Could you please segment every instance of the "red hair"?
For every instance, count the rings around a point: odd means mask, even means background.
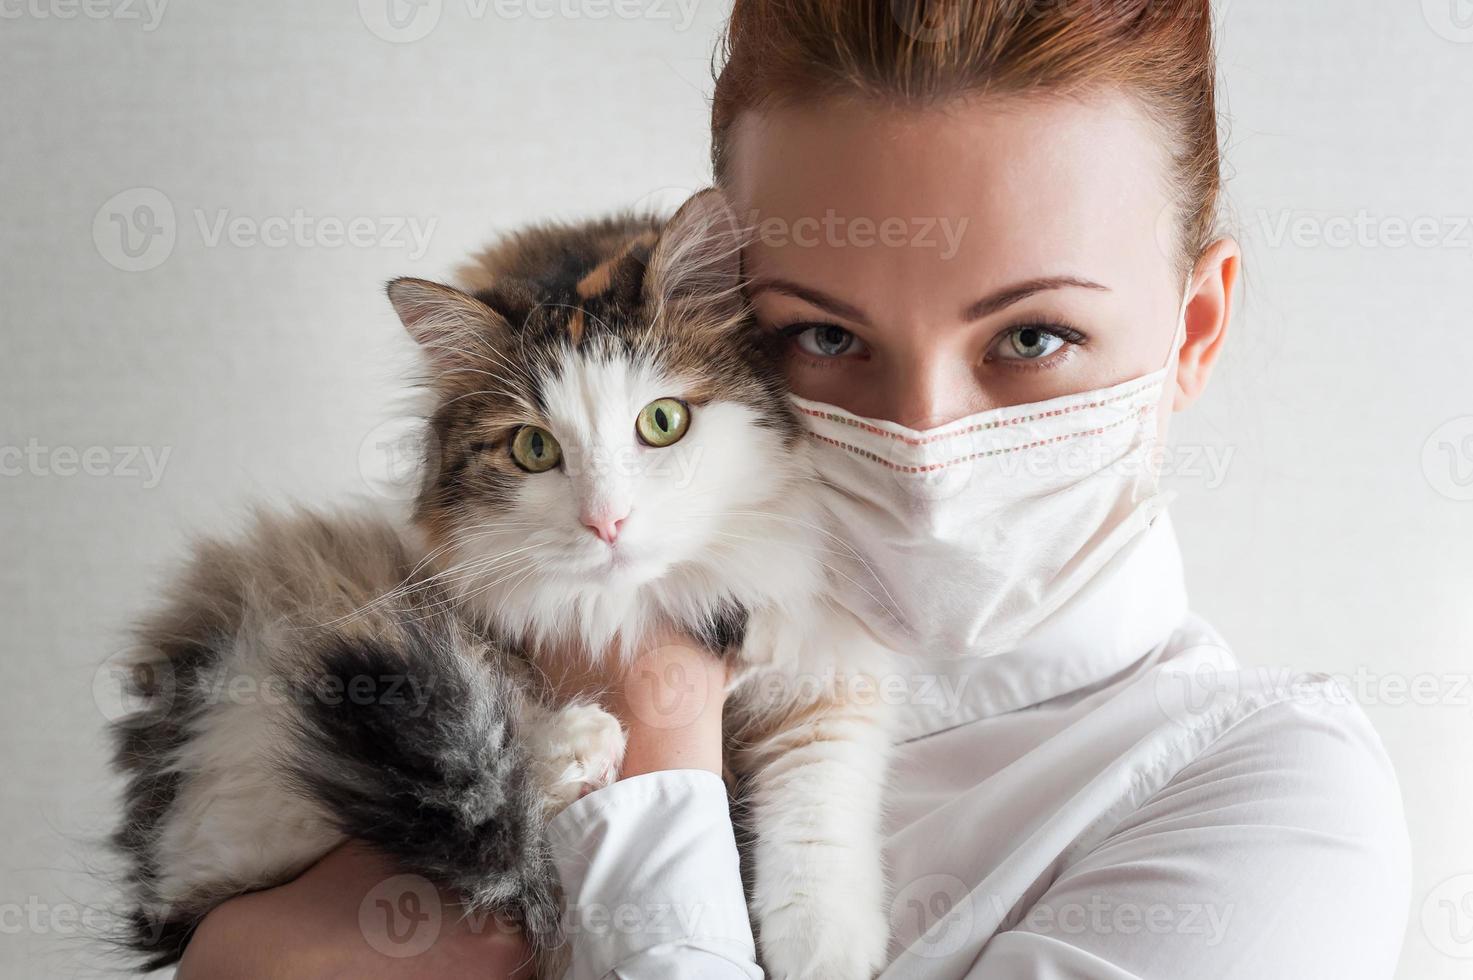
[[[1167,139],[1180,219],[1178,248],[1183,265],[1188,267],[1215,236],[1221,184],[1214,53],[1210,0],[736,0],[724,37],[712,111],[712,155],[718,182],[724,178],[733,124],[742,113],[770,105],[849,95],[907,105],[924,105],[968,94],[1077,93],[1113,86],[1134,97]]]

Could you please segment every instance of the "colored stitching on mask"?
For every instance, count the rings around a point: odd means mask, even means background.
[[[1062,409],[1058,409],[1010,419],[974,425],[952,433],[947,433],[916,439],[910,438],[873,426],[854,418],[810,409],[800,405],[795,407],[803,414],[849,426],[877,435],[897,440],[909,445],[919,446],[980,431],[1004,428],[1014,425],[1067,415],[1089,409],[1107,406],[1139,395],[1155,383],[1151,382],[1113,397]]]
[[[868,450],[810,431],[809,435],[813,438],[871,460],[899,472],[917,474],[932,472],[962,463],[1039,447],[1081,437],[1098,435],[1152,413],[1152,406],[1148,405],[1121,419],[1095,429],[1052,437],[1017,446],[978,452],[940,463],[917,466],[908,466],[895,463]]]

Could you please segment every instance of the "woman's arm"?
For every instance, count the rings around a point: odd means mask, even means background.
[[[1304,698],[1269,704],[1239,722],[1089,851],[1074,858],[1030,908],[1017,910],[1015,926],[992,937],[967,976],[976,980],[1025,976],[1112,980],[1160,977],[1381,980],[1394,974],[1409,897],[1409,852],[1396,777],[1375,733],[1359,708],[1310,691]]]
[[[720,778],[726,667],[692,644],[673,638],[646,653],[605,701],[629,733],[619,781],[572,804],[550,824],[550,838],[567,905],[564,920],[570,948],[573,980],[615,977],[625,980],[752,980],[763,976],[756,959],[725,785]]]
[[[580,800],[553,822],[553,843],[571,911],[572,976],[661,977],[665,976],[758,977],[724,786],[720,783],[725,666],[691,644],[671,641],[659,644],[609,687],[605,702],[626,726],[627,746],[619,782]],[[451,895],[440,896],[433,912],[421,889],[394,888],[395,868],[365,846],[350,844],[334,852],[291,883],[224,902],[206,918],[185,953],[178,980],[259,977],[325,978],[530,977],[528,946],[509,926],[491,918],[465,919]]]
[[[452,895],[438,891],[422,879],[412,880],[400,875],[387,859],[363,845],[350,843],[334,851],[289,884],[226,901],[207,916],[188,945],[176,975],[177,980],[246,980],[357,978],[364,980],[438,980],[458,977],[531,978],[530,951],[513,925],[490,916],[466,918]]]

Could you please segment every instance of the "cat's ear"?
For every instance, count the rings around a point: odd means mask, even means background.
[[[713,325],[732,325],[743,317],[746,309],[742,277],[741,252],[747,234],[721,191],[711,188],[695,193],[666,224],[654,248],[644,282],[646,301],[652,305],[657,316],[676,314],[684,321],[692,316],[708,318]]]
[[[409,334],[435,363],[449,363],[476,356],[477,350],[484,351],[488,342],[504,337],[508,328],[502,316],[479,300],[455,288],[416,278],[399,278],[389,283],[387,289],[389,298]]]

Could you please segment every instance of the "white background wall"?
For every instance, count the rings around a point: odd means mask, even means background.
[[[75,920],[100,894],[86,875],[91,841],[111,823],[101,724],[111,699],[93,694],[98,664],[125,645],[120,629],[192,528],[218,528],[249,497],[314,499],[381,488],[380,424],[394,416],[404,344],[379,288],[393,274],[440,275],[494,231],[546,215],[574,216],[650,197],[669,201],[705,180],[709,53],[726,4],[712,0],[429,0],[404,32],[387,26],[384,0],[336,3],[104,0],[0,0],[0,447],[33,448],[0,479],[0,632],[5,698],[0,714],[0,976],[108,976],[109,961],[89,950]],[[1399,769],[1417,855],[1415,889],[1401,978],[1454,978],[1473,968],[1473,558],[1473,226],[1472,14],[1464,0],[1231,0],[1222,22],[1231,202],[1248,257],[1248,283],[1227,362],[1205,402],[1178,426],[1178,439],[1229,460],[1225,480],[1180,474],[1177,513],[1195,602],[1250,663],[1342,673],[1358,688]],[[265,233],[300,212],[302,232],[285,246],[213,235],[221,216]],[[169,230],[135,258],[125,254],[113,214]],[[333,224],[363,219],[371,244],[332,244]],[[396,225],[431,230],[422,248]],[[156,480],[134,447],[164,464]],[[1408,244],[1405,225],[1422,219],[1422,237]]]

